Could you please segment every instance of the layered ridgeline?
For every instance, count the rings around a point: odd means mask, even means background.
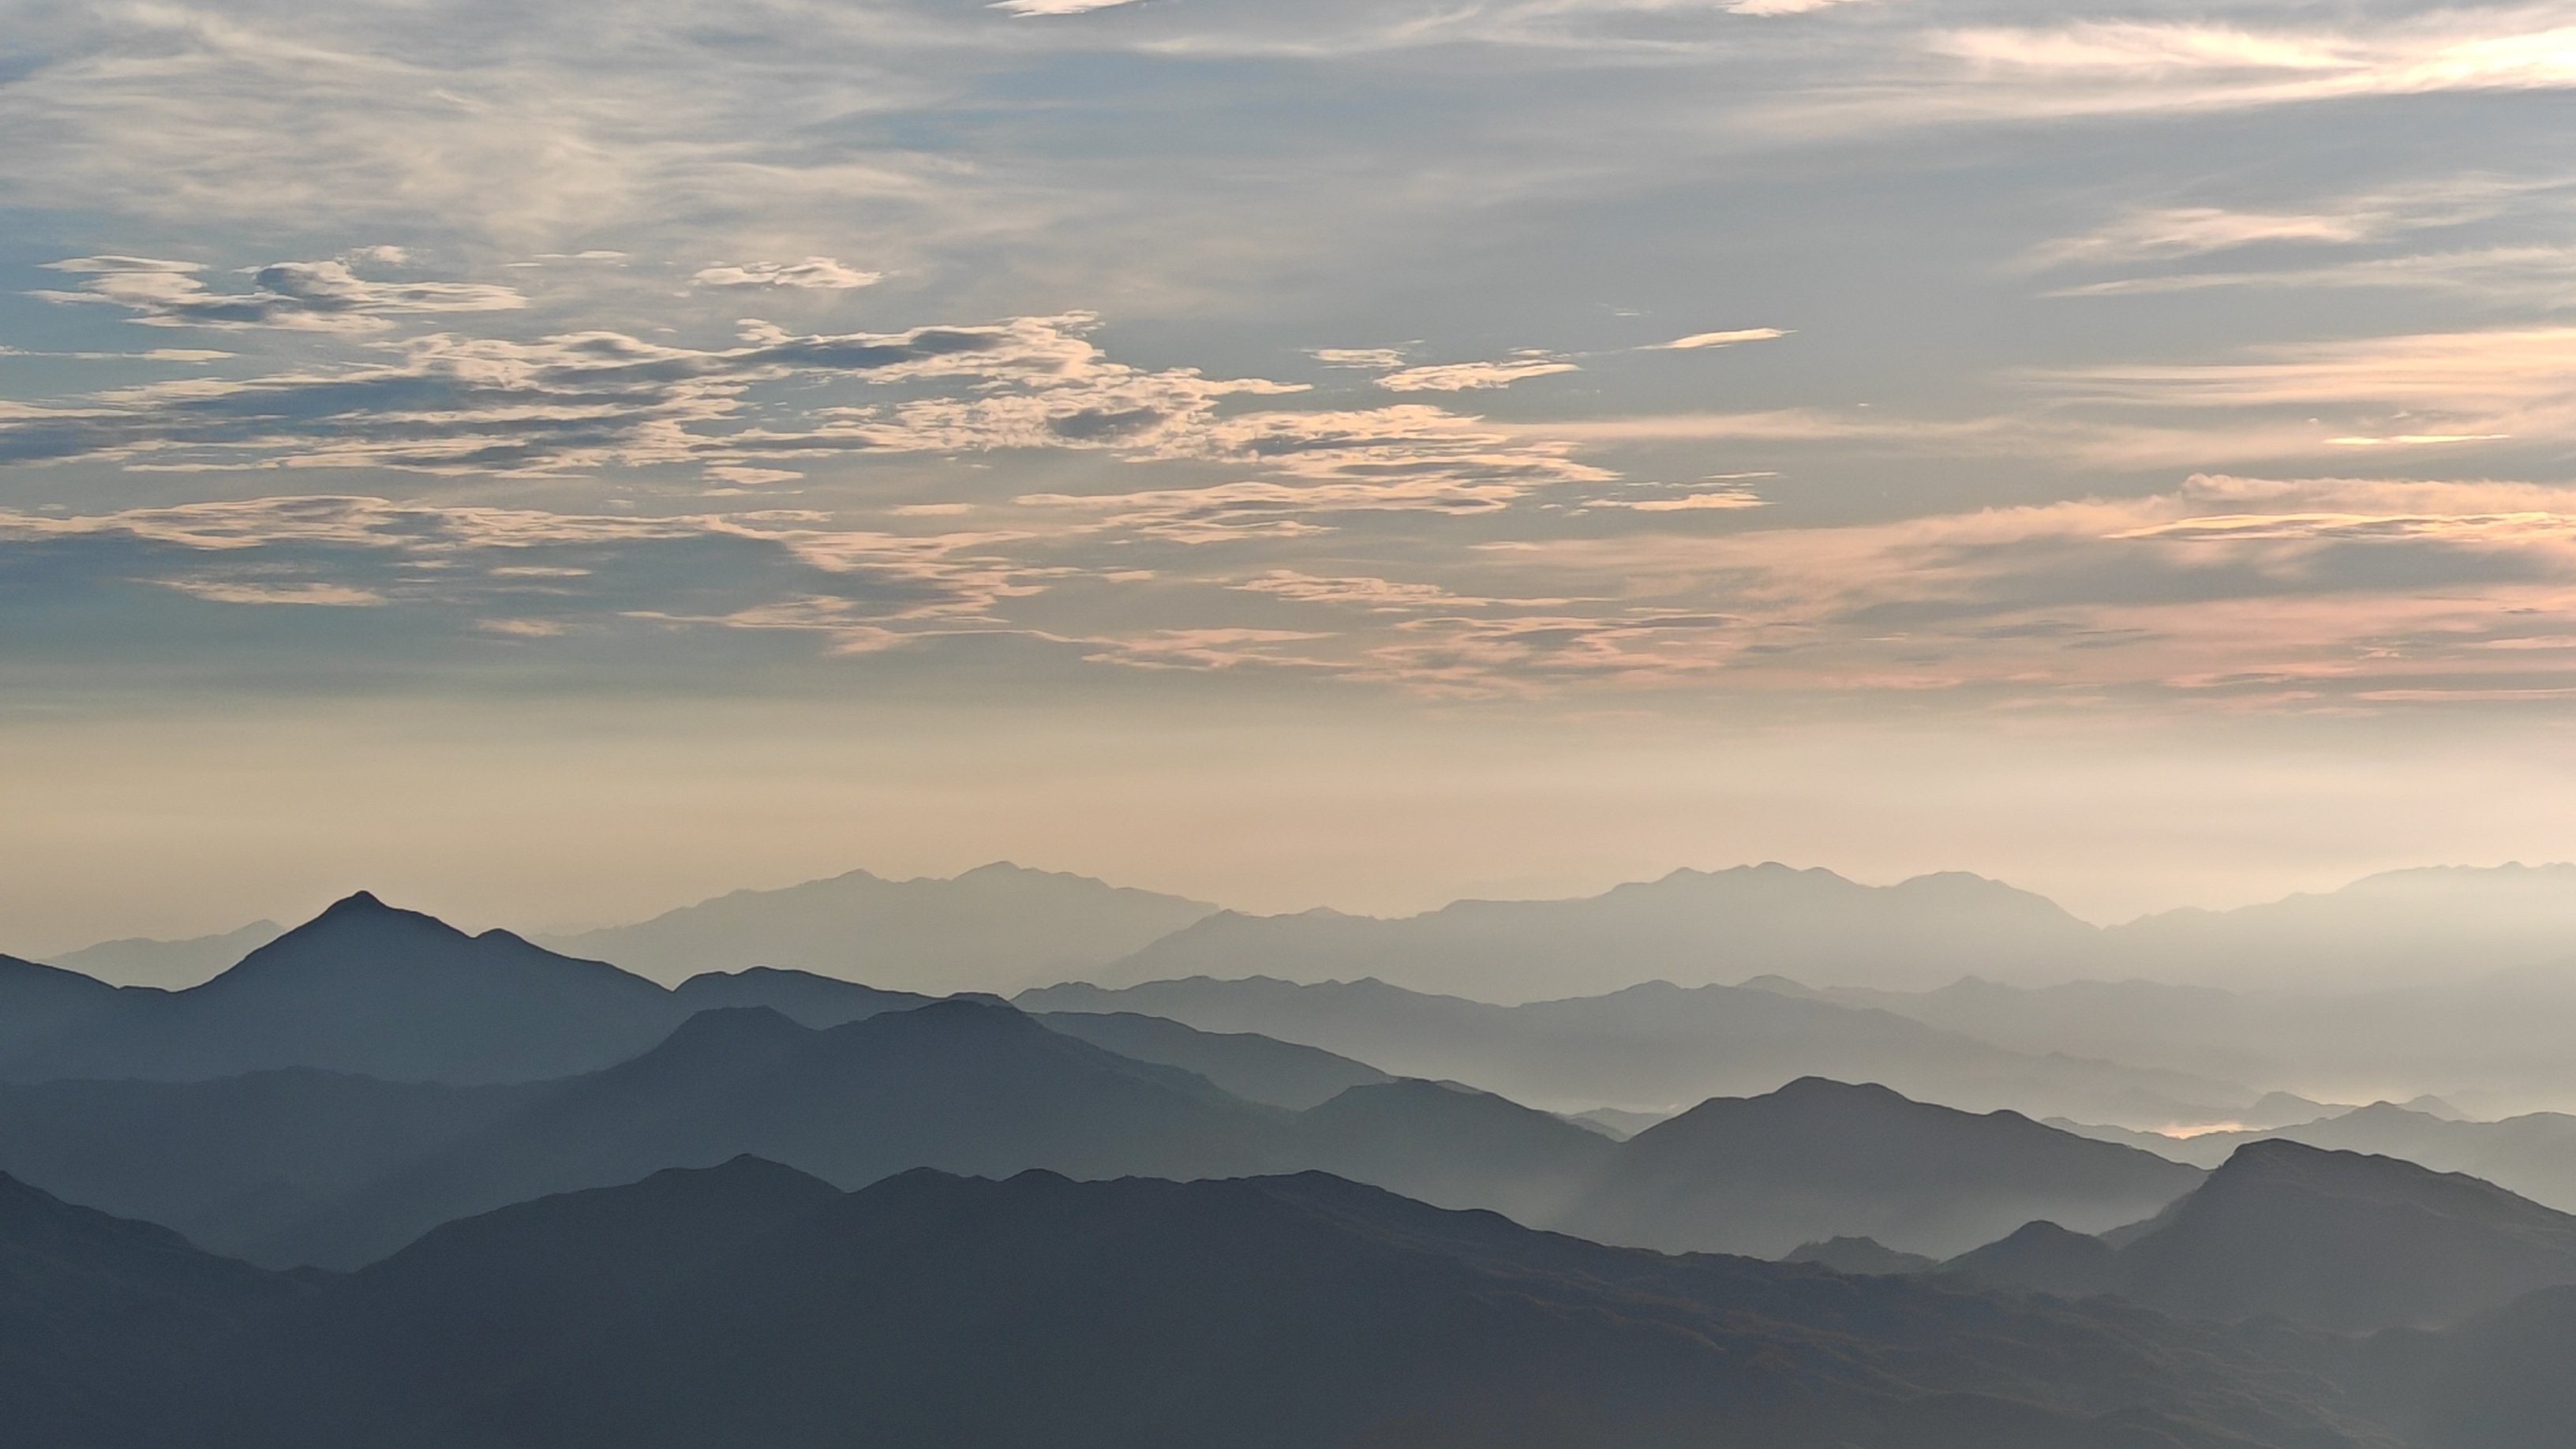
[[[2029,985],[2136,978],[2237,988],[2326,990],[2454,984],[2486,974],[2576,959],[2576,866],[2414,870],[2371,877],[2337,891],[2228,911],[2177,910],[2102,929],[2077,919],[2041,896],[1956,871],[1873,888],[1824,870],[1768,864],[1710,872],[1684,870],[1584,899],[1458,902],[1421,915],[1387,920],[1321,910],[1275,917],[1219,912],[1090,976],[1108,986],[1196,976],[1268,975],[1298,981],[1377,979],[1412,989],[1508,1002],[1578,995],[1660,978],[1694,986],[1775,974],[1814,986],[1924,991],[1970,976]]]
[[[702,1012],[632,1061],[550,1082],[474,1086],[404,1083],[298,1068],[190,1083],[74,1081],[0,1086],[0,1168],[73,1200],[177,1227],[206,1245],[268,1263],[355,1266],[387,1253],[439,1222],[524,1199],[757,1152],[851,1188],[915,1166],[998,1176],[1038,1167],[1092,1179],[1137,1174],[1181,1179],[1320,1168],[1447,1206],[1495,1208],[1525,1222],[1651,1246],[1775,1254],[1810,1236],[1871,1233],[1910,1249],[1946,1255],[2040,1215],[2098,1230],[2151,1215],[2199,1181],[2198,1170],[2005,1115],[1981,1116],[1910,1102],[1885,1090],[1803,1080],[1765,1099],[1715,1102],[1626,1140],[1451,1082],[1386,1079],[1325,1091],[1367,1067],[1300,1047],[1161,1024],[1116,1027],[1128,1051],[1187,1058],[1199,1071],[1108,1050],[998,1002],[957,998],[817,1029],[760,1006]],[[1074,1030],[1095,1031],[1102,1018],[1070,1018]]]
[[[2564,1330],[2567,1305],[2537,1298],[2457,1331],[2362,1342],[2277,1327],[2246,1331],[2108,1306],[1986,1295],[1923,1279],[1843,1277],[1820,1268],[1612,1249],[1427,1206],[1321,1175],[1197,1183],[901,1175],[850,1195],[776,1165],[747,1159],[524,1204],[449,1225],[354,1276],[269,1274],[199,1253],[174,1238],[0,1181],[0,1341],[42,1349],[0,1356],[0,1396],[22,1441],[96,1448],[507,1444],[529,1449],[962,1444],[1543,1449],[1583,1446],[1906,1449],[2543,1449],[2565,1379],[2530,1346]]]
[[[2138,980],[2078,982],[2031,989],[1972,979],[1927,992],[1813,988],[1777,977],[1747,983],[1810,1001],[1881,1010],[2019,1051],[2115,1055],[2122,1062],[2227,1078],[2308,1083],[2313,1094],[2349,1102],[2432,1091],[2475,1116],[2497,1116],[2576,1100],[2576,1057],[2566,1051],[2562,1023],[2576,1016],[2576,956],[2432,985],[2268,991],[2227,990]],[[2323,1115],[2315,1110],[2281,1121],[2248,1122],[2266,1128]]]
[[[602,962],[559,956],[500,929],[469,936],[432,917],[394,908],[361,891],[251,953],[224,974],[191,989],[112,988],[87,978],[17,962],[0,962],[1,1080],[80,1078],[201,1079],[283,1067],[306,1067],[400,1080],[478,1083],[540,1079],[600,1067],[634,1056],[696,1012],[756,995],[845,1020],[929,999],[837,982],[792,982],[785,973],[707,974],[670,989]]]
[[[1810,1242],[1789,1256],[1864,1275],[1930,1274],[1989,1289],[2023,1289],[2067,1297],[2113,1295],[2176,1315],[2225,1320],[2272,1318],[2345,1333],[2458,1324],[2543,1288],[2576,1285],[2576,1217],[2539,1205],[2475,1177],[2437,1172],[2397,1159],[2266,1140],[2241,1147],[2202,1183],[2152,1218],[2107,1233],[2089,1234],[2043,1219],[1937,1265],[1862,1237]]]
[[[1771,990],[1652,982],[1604,995],[1508,1006],[1410,991],[1375,979],[1301,984],[1273,978],[1222,979],[1201,977],[1110,989],[1076,983],[1022,993],[1014,1002],[1036,1012],[1130,1012],[1184,1022],[1207,1032],[1251,1032],[1333,1051],[1402,1075],[1467,1081],[1540,1106],[1577,1110],[1605,1104],[1666,1112],[1711,1096],[1756,1094],[1803,1075],[1882,1082],[1912,1096],[1981,1109],[2009,1108],[2079,1120],[2145,1125],[2231,1120],[2258,1098],[2247,1086],[2175,1072],[2133,1069],[2107,1061],[2012,1051],[1884,1011],[1799,998]]]
[[[948,879],[886,880],[861,870],[784,889],[739,891],[630,925],[540,939],[544,945],[576,955],[602,958],[659,980],[677,982],[706,971],[771,966],[939,994],[968,990],[1004,992],[1086,975],[1214,912],[1217,907],[1184,898],[1114,886],[1086,877],[994,863]]]
[[[2470,1174],[2558,1210],[2576,1212],[2576,1116],[2550,1111],[2492,1121],[2466,1120],[2442,1113],[2439,1102],[2404,1105],[2382,1102],[2363,1107],[2333,1111],[2291,1124],[2257,1130],[2206,1133],[2182,1137],[2052,1119],[2050,1123],[2081,1134],[2141,1147],[2180,1162],[2213,1167],[2249,1143],[2278,1139],[2325,1149],[2401,1158],[2439,1171]]]

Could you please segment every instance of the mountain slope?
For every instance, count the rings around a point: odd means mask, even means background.
[[[1774,1258],[1821,1237],[1863,1236],[1900,1251],[1947,1258],[2041,1216],[2095,1232],[2152,1215],[2198,1184],[2199,1172],[2148,1153],[2062,1133],[2007,1111],[1980,1116],[1910,1100],[1887,1089],[1808,1078],[1756,1099],[1715,1099],[1624,1142],[1559,1225],[1588,1237],[1676,1251],[1727,1251]]]
[[[271,1256],[336,1266],[370,1262],[441,1222],[543,1195],[634,1180],[661,1168],[707,1166],[751,1152],[851,1188],[917,1166],[996,1175],[1042,1166],[1089,1178],[1138,1173],[1193,1177],[1263,1170],[1284,1160],[1287,1117],[1232,1098],[1195,1075],[1121,1057],[1051,1031],[1005,1005],[953,1000],[815,1031],[764,1008],[716,1010],[692,1018],[653,1050],[613,1068],[553,1084],[520,1109],[279,1233]]]
[[[200,1082],[76,1081],[0,1085],[0,1169],[70,1201],[167,1226],[209,1249],[283,1267],[303,1260],[272,1242],[278,1230],[507,1116],[547,1089],[541,1084],[469,1087],[389,1081],[296,1068]]]
[[[186,1426],[205,1397],[208,1359],[223,1344],[300,1291],[300,1285],[240,1263],[204,1254],[167,1229],[72,1205],[0,1174],[0,1409],[9,1443],[31,1446],[140,1445],[187,1442]]]
[[[1245,1099],[1299,1111],[1314,1107],[1352,1088],[1396,1080],[1372,1066],[1326,1051],[1253,1034],[1205,1032],[1168,1020],[1131,1013],[1059,1013],[1044,1014],[1036,1018],[1047,1027],[1133,1059],[1176,1067],[1201,1075],[1225,1090]]]
[[[135,985],[174,990],[198,985],[238,963],[245,955],[284,934],[285,927],[264,919],[225,933],[178,940],[127,938],[103,942],[52,957],[51,964],[119,985]]]
[[[570,953],[602,957],[661,980],[674,981],[705,971],[770,965],[942,994],[965,990],[1010,991],[1082,975],[1210,914],[1216,907],[1172,896],[1112,886],[1088,878],[994,863],[949,879],[886,880],[862,871],[778,890],[736,892],[631,925],[543,939],[545,944]]]
[[[2041,897],[1960,872],[1918,877],[1890,887],[1866,887],[1823,869],[1798,870],[1774,863],[1710,872],[1683,870],[1580,900],[1461,901],[1415,917],[1380,919],[1320,911],[1271,918],[1219,913],[1101,969],[1095,980],[1119,985],[1180,977],[1268,975],[1303,981],[1372,977],[1414,989],[1505,1002],[1541,999],[1660,978],[1697,986],[1771,972],[1846,985],[1940,984],[1972,970],[2062,980],[2097,932]]]
[[[1221,1444],[1249,1449],[1572,1449],[1577,1446],[1912,1449],[2239,1449],[2342,1446],[2339,1396],[2310,1378],[2293,1394],[2237,1335],[2126,1314],[1979,1299],[1934,1286],[1725,1259],[1673,1260],[1529,1232],[1490,1215],[1446,1213],[1322,1175],[1181,1184],[1148,1180],[1078,1183],[1041,1173],[995,1182],[913,1172],[744,1232],[646,1300],[566,1316],[581,1332],[513,1342],[507,1364],[481,1381],[443,1374],[425,1439],[572,1449],[754,1443],[766,1446],[1045,1444],[1057,1449],[1158,1449]],[[484,1220],[487,1241],[435,1258],[445,1315],[511,1323],[530,1244],[577,1240],[551,1199]],[[401,1257],[344,1285],[331,1304],[357,1320],[406,1321],[377,1284],[406,1265]],[[622,1189],[575,1204],[582,1220],[627,1216]],[[382,1327],[342,1341],[406,1344]],[[316,1443],[292,1429],[269,1444]]]
[[[118,989],[81,973],[8,956],[0,956],[0,1062],[118,1007],[124,999]]]
[[[1554,1226],[1589,1183],[1626,1148],[1602,1134],[1494,1095],[1452,1083],[1400,1080],[1351,1088],[1297,1118],[1295,1152],[1299,1163],[1443,1207],[1495,1209],[1526,1225]]]
[[[361,891],[257,951],[220,977],[184,992],[122,995],[115,1009],[23,1050],[8,1063],[9,1075],[22,1079],[129,1076],[178,1081],[299,1065],[400,1079],[482,1082],[532,1079],[604,1064],[641,1049],[669,1027],[675,1014],[666,991],[604,963],[563,958],[499,930],[470,938],[430,916],[395,909]]]
[[[1397,1075],[1468,1082],[1534,1106],[1577,1111],[1603,1105],[1659,1110],[1708,1097],[1763,1093],[1804,1075],[1883,1082],[1911,1096],[1982,1110],[2005,1107],[2098,1121],[2160,1123],[2223,1114],[2254,1100],[2254,1092],[2231,1084],[2086,1060],[2014,1053],[1894,1015],[1739,987],[1683,988],[1657,981],[1600,996],[1506,1006],[1413,992],[1374,979],[1307,985],[1258,978],[1165,980],[1115,991],[1076,983],[1021,994],[1015,1002],[1030,1011],[1138,1012],[1217,1032],[1253,1032],[1354,1057]]]
[[[308,1068],[400,1080],[472,1084],[546,1079],[605,1067],[647,1049],[701,1008],[723,1005],[772,1006],[816,1025],[837,1024],[931,999],[793,971],[761,970],[701,975],[670,990],[608,964],[557,955],[501,930],[469,936],[432,917],[391,907],[361,891],[258,950],[220,977],[182,992],[111,988],[78,974],[0,960],[0,1080],[114,1079],[201,1080],[266,1070]]]
[[[2337,1331],[2452,1323],[2548,1285],[2576,1283],[2576,1218],[2539,1206],[2475,1178],[2434,1172],[2396,1159],[2324,1151],[2289,1142],[2265,1140],[2242,1148],[2146,1232],[2121,1248],[2121,1290],[2139,1301],[2174,1312],[2229,1318],[2273,1314]]]

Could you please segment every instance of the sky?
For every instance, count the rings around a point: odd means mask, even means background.
[[[2445,6],[1886,0],[837,0],[826,3],[0,3],[0,950],[290,918],[360,885],[476,923],[565,928],[848,869],[943,874],[1001,857],[1262,909],[1416,910],[1460,894],[1571,894],[1670,869],[1778,858],[1880,881],[1950,867],[2008,878],[2096,919],[2326,887],[2380,867],[2576,856],[2576,233],[2576,3]]]

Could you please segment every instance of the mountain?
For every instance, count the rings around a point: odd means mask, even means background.
[[[0,1062],[117,1006],[122,998],[118,989],[77,972],[7,956],[0,956]]]
[[[2011,1052],[1889,1013],[1738,987],[1680,987],[1657,981],[1601,996],[1506,1006],[1414,992],[1373,979],[1308,985],[1257,977],[1161,981],[1115,990],[1074,983],[1020,994],[1015,1003],[1031,1011],[1138,1012],[1217,1032],[1253,1032],[1350,1056],[1397,1075],[1466,1082],[1551,1110],[1581,1111],[1602,1105],[1661,1112],[1712,1096],[1757,1094],[1806,1075],[1884,1082],[1907,1095],[1980,1110],[2005,1107],[2088,1120],[2153,1124],[2224,1119],[2256,1095],[2231,1083],[2073,1058]]]
[[[306,1066],[402,1079],[489,1082],[553,1076],[629,1056],[668,1029],[676,1013],[664,989],[603,963],[556,956],[501,930],[469,937],[432,917],[389,907],[362,891],[258,950],[220,977],[187,991],[122,995],[115,1009],[22,1050],[6,1063],[7,1076],[23,1079],[130,1076],[167,1080],[213,1077],[287,1066]]]
[[[1445,1212],[1320,1174],[1179,1184],[1147,1179],[1081,1183],[1038,1172],[992,1182],[914,1171],[843,1197],[755,1161],[528,1203],[445,1228],[368,1271],[320,1285],[228,1348],[234,1370],[185,1439],[209,1449],[308,1449],[353,1443],[645,1449],[713,1444],[926,1446],[1044,1444],[1054,1449],[1323,1449],[1559,1449],[1723,1443],[1738,1449],[2322,1449],[2385,1445],[2327,1373],[2353,1355],[2331,1341],[2165,1321],[2130,1310],[1984,1298],[1937,1284],[1722,1258],[1674,1259],[1532,1232],[1489,1214]]]
[[[2182,1138],[2088,1125],[2064,1124],[2067,1130],[2141,1147],[2179,1161],[2214,1167],[2248,1143],[2269,1140],[2290,1141],[2322,1149],[2400,1158],[2437,1171],[2473,1175],[2558,1211],[2576,1212],[2576,1116],[2560,1113],[2536,1113],[2490,1122],[2446,1118],[2416,1109],[2383,1102],[2290,1126],[2256,1131],[2206,1133]]]
[[[676,1018],[712,1009],[765,1006],[807,1027],[826,1028],[892,1011],[909,1010],[937,999],[911,992],[883,990],[837,978],[791,969],[759,967],[727,972],[712,971],[689,978],[670,990]]]
[[[1889,1276],[1931,1271],[1940,1266],[1938,1259],[1892,1250],[1867,1237],[1841,1236],[1805,1243],[1779,1260],[1785,1263],[1817,1265],[1842,1274],[1860,1276]]]
[[[245,955],[284,934],[285,928],[265,918],[226,933],[179,940],[127,938],[104,942],[52,957],[50,964],[82,973],[113,984],[182,989],[203,983],[241,960]]]
[[[0,1174],[0,1406],[5,1406],[8,1442],[29,1446],[138,1446],[189,1442],[187,1424],[210,1398],[209,1359],[251,1325],[301,1293],[300,1283],[200,1251],[170,1230],[68,1203]]]
[[[2269,1313],[2338,1332],[2452,1323],[2544,1286],[2576,1283],[2576,1218],[2537,1205],[2476,1178],[2436,1172],[2391,1158],[2327,1151],[2275,1140],[2248,1144],[2120,1251],[2120,1290],[2144,1304],[2175,1312],[2233,1318]]]
[[[1205,903],[1102,883],[1091,878],[994,863],[948,879],[891,881],[860,871],[777,890],[739,891],[634,924],[540,939],[555,950],[607,959],[657,979],[674,982],[701,972],[753,966],[779,966],[945,995],[963,990],[1007,992],[1085,975],[1217,910]]]
[[[2100,1237],[2072,1231],[2052,1222],[2038,1219],[2004,1237],[1939,1264],[1941,1273],[1981,1287],[2043,1292],[2070,1298],[2081,1298],[2116,1291],[2122,1284],[2125,1267],[2117,1249]]]
[[[1192,976],[1271,976],[1298,981],[1373,978],[1417,990],[1498,1002],[1531,1001],[1660,978],[1695,986],[1772,972],[1847,985],[1936,985],[1975,970],[2054,981],[2076,973],[2097,932],[2041,897],[1961,872],[1926,875],[1885,887],[1863,886],[1826,870],[1767,864],[1709,872],[1683,870],[1579,900],[1461,901],[1411,918],[1381,919],[1320,910],[1278,917],[1219,912],[1102,967],[1092,979],[1112,986]]]
[[[83,975],[0,960],[0,1005],[13,1007],[0,1030],[0,1080],[35,1081],[77,1078],[206,1079],[296,1066],[406,1081],[485,1083],[553,1078],[608,1066],[645,1050],[698,1010],[715,1005],[769,1005],[818,1023],[838,1023],[929,999],[786,970],[709,973],[671,990],[605,963],[561,956],[498,929],[470,936],[430,916],[391,907],[361,891],[259,949],[210,982],[182,991],[110,988]]]
[[[2329,893],[2300,895],[2228,911],[2185,909],[2151,915],[2104,931],[2102,974],[2132,974],[2222,984],[2252,980],[2272,989],[2333,989],[2453,984],[2493,973],[2576,958],[2576,864],[2514,865],[2489,868],[2433,867],[2393,871],[2364,878]]]
[[[520,1109],[546,1089],[543,1085],[461,1087],[430,1083],[391,1083],[360,1076],[295,1068],[201,1082],[75,1081],[0,1085],[0,1170],[74,1202],[173,1228],[204,1247],[279,1267],[306,1261],[279,1232],[384,1176],[449,1147]]]
[[[1711,1100],[1624,1142],[1557,1225],[1595,1239],[1677,1251],[1724,1251],[1774,1258],[1822,1236],[1867,1236],[1892,1249],[1944,1258],[1990,1240],[2038,1216],[2097,1232],[2155,1214],[2200,1183],[2199,1172],[2145,1152],[2073,1136],[2007,1111],[1978,1115],[1910,1100],[1884,1087],[1805,1078],[1759,1098]]]
[[[1444,1207],[1493,1209],[1526,1224],[1555,1226],[1592,1180],[1626,1149],[1598,1132],[1476,1089],[1445,1082],[1400,1080],[1351,1088],[1296,1119],[1298,1162]]]
[[[2470,976],[2445,956],[2439,971],[2460,977],[2440,984],[2372,987],[2317,985],[2294,990],[2225,989],[2139,980],[2088,981],[2033,988],[1969,979],[1929,992],[1809,988],[1774,977],[1750,984],[1803,999],[1880,1010],[2015,1051],[2109,1058],[2136,1065],[2227,1079],[2291,1084],[2300,1095],[2281,1093],[2234,1119],[2249,1127],[2279,1127],[2331,1114],[2333,1105],[2440,1091],[2444,1115],[2474,1105],[2482,1117],[2576,1104],[2576,1057],[2567,1053],[2560,1024],[2576,1011],[2576,967],[2563,962]],[[2139,970],[2201,971],[2193,959],[2136,963]],[[2240,984],[2265,981],[2265,968],[2249,960],[2233,976]]]
[[[1133,1059],[1176,1067],[1197,1074],[1238,1097],[1298,1111],[1322,1104],[1352,1088],[1392,1082],[1395,1078],[1367,1064],[1315,1048],[1275,1040],[1252,1033],[1206,1033],[1173,1021],[1131,1013],[1097,1014],[1058,1012],[1036,1018],[1048,1028]]]
[[[1289,1116],[1238,1100],[1192,1074],[1119,1056],[1048,1029],[1008,1006],[957,999],[814,1031],[765,1008],[714,1010],[691,1018],[652,1051],[608,1069],[552,1084],[514,1111],[278,1232],[272,1257],[337,1266],[370,1262],[441,1222],[543,1195],[633,1180],[665,1167],[707,1166],[751,1152],[851,1188],[916,1166],[995,1175],[1041,1166],[1088,1178],[1140,1173],[1193,1178],[1265,1170],[1289,1158]]]

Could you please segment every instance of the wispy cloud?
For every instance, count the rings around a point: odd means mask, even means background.
[[[1781,328],[1758,328],[1712,331],[1688,335],[1654,346],[1654,350],[1696,350],[1778,339],[1789,334]]]
[[[767,262],[739,264],[712,264],[697,271],[692,279],[702,286],[725,288],[783,288],[807,290],[849,290],[873,286],[884,278],[882,272],[859,270],[830,257],[812,256],[795,263]]]
[[[372,280],[358,276],[347,259],[274,263],[251,270],[248,290],[218,291],[208,286],[197,263],[111,255],[75,258],[47,264],[52,269],[85,277],[78,291],[40,290],[36,295],[55,302],[112,304],[130,311],[134,322],[163,327],[255,328],[266,327],[329,330],[375,329],[389,326],[391,318],[432,314],[507,311],[525,307],[525,298],[512,288],[482,283]],[[370,260],[401,260],[396,252]]]
[[[1498,389],[1526,379],[1578,371],[1577,364],[1543,356],[1496,362],[1473,362],[1417,366],[1400,369],[1375,379],[1377,386],[1391,391],[1408,392]]]

